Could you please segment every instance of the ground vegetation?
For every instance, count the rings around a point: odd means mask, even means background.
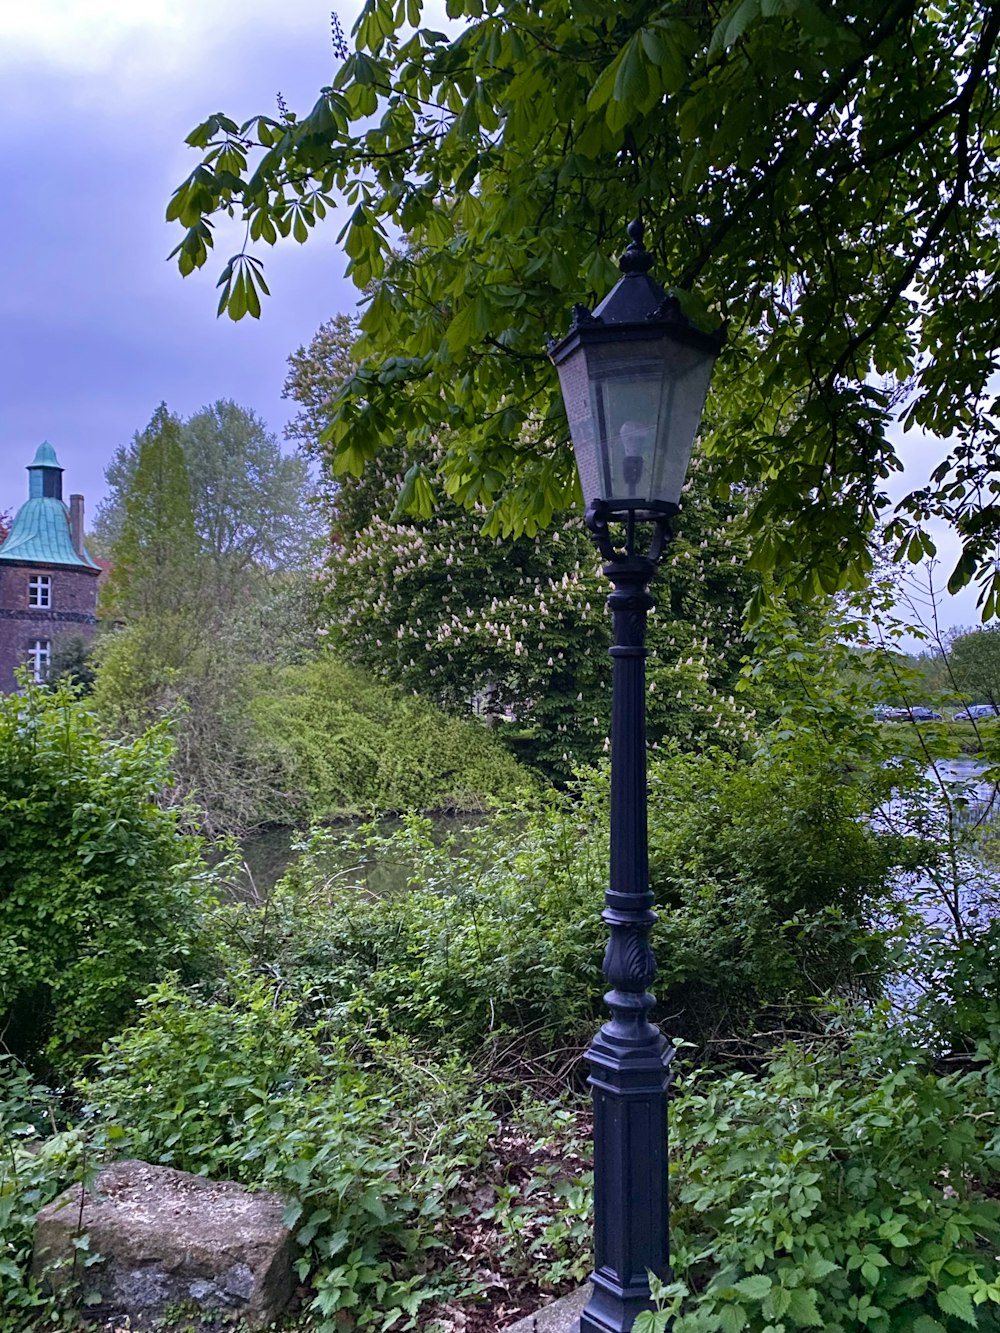
[[[179,952],[140,977],[102,965],[102,1047],[61,1047],[62,1093],[43,1087],[31,1072],[43,1046],[0,1064],[0,1223],[5,1331],[52,1327],[61,1314],[29,1273],[32,1209],[109,1156],[137,1156],[281,1191],[298,1241],[299,1303],[288,1326],[300,1330],[492,1330],[587,1275],[590,1224],[589,1129],[580,1056],[601,1012],[602,898],[607,866],[607,772],[582,773],[579,790],[521,804],[458,846],[442,846],[417,815],[390,834],[378,824],[317,832],[267,901],[195,898],[175,927]],[[817,708],[826,681],[802,652],[811,689],[792,705],[800,724],[759,720],[752,753],[654,755],[650,770],[650,818],[660,1021],[686,1045],[671,1108],[674,1277],[643,1324],[656,1333],[671,1320],[686,1332],[824,1327],[887,1333],[993,1328],[1000,1303],[997,1268],[999,1147],[995,1120],[1000,1032],[996,1003],[997,930],[958,863],[966,826],[930,818],[920,762],[887,762],[883,730],[834,692],[827,710]],[[23,784],[65,774],[81,704],[32,689],[7,742]],[[138,866],[162,867],[164,829],[174,859],[188,846],[146,793],[127,840]],[[47,845],[46,869],[59,910],[71,910],[83,848],[70,839]],[[92,738],[85,748],[107,794],[118,789],[122,749]],[[376,891],[367,871],[376,856],[408,866],[406,886]],[[105,920],[141,964],[126,912]],[[59,991],[64,1027],[74,1031],[79,996]],[[926,910],[938,892],[952,893],[952,914]],[[929,816],[921,827],[901,813],[902,800]],[[21,834],[14,870],[36,855]],[[330,845],[350,854],[331,871]]]

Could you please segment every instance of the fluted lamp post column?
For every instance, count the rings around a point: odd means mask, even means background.
[[[726,333],[706,334],[687,320],[676,301],[648,276],[652,259],[643,246],[643,224],[637,221],[628,226],[630,243],[620,260],[622,278],[593,313],[578,304],[568,336],[548,348],[558,372],[587,511],[586,520],[605,562],[603,570],[613,586],[608,601],[614,626],[611,756],[611,836],[610,881],[603,918],[611,931],[603,963],[610,1016],[587,1052],[595,1116],[595,1266],[592,1296],[581,1317],[580,1333],[628,1333],[640,1311],[652,1309],[648,1273],[666,1279],[669,1263],[667,1128],[666,1100],[673,1049],[650,1019],[655,962],[648,936],[655,921],[648,875],[645,707],[646,616],[654,604],[648,588],[671,532],[714,365]]]

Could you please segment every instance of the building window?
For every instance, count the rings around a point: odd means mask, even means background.
[[[29,642],[27,653],[27,665],[35,681],[40,682],[46,680],[51,660],[51,641],[43,639],[36,639]]]
[[[31,608],[50,609],[52,604],[52,581],[50,576],[37,575],[29,577],[28,590],[28,603]]]

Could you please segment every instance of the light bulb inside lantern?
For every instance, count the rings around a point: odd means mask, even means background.
[[[654,441],[655,429],[638,421],[630,420],[624,423],[620,429],[619,434],[623,450],[623,478],[629,489],[630,496],[634,497],[643,474],[645,454]]]

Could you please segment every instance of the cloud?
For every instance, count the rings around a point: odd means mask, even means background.
[[[42,69],[69,79],[76,97],[93,104],[109,104],[123,96],[150,99],[181,78],[191,85],[209,68],[224,79],[226,49],[258,40],[279,27],[286,40],[308,35],[321,41],[328,30],[328,6],[320,0],[295,0],[277,9],[265,0],[128,0],[34,0],[31,4],[5,6],[0,19],[0,69]]]
[[[260,322],[216,320],[214,282],[220,267],[238,243],[221,227],[215,264],[184,281],[166,258],[180,234],[163,219],[170,192],[199,159],[183,140],[199,119],[220,108],[237,117],[273,109],[278,88],[293,106],[309,106],[333,70],[327,3],[299,0],[268,8],[259,0],[198,6],[190,0],[88,0],[83,4],[38,0],[32,5],[2,7],[0,29],[0,153],[4,162],[4,271],[0,291],[0,511],[24,499],[25,467],[41,439],[50,438],[66,470],[66,488],[85,491],[91,511],[103,491],[103,470],[115,447],[143,427],[161,399],[186,416],[218,398],[231,397],[259,413],[279,436],[292,411],[280,398],[287,356],[335,312],[352,308],[357,294],[343,276],[345,261],[336,246],[337,216],[304,247],[288,246],[264,254],[273,295]]]

